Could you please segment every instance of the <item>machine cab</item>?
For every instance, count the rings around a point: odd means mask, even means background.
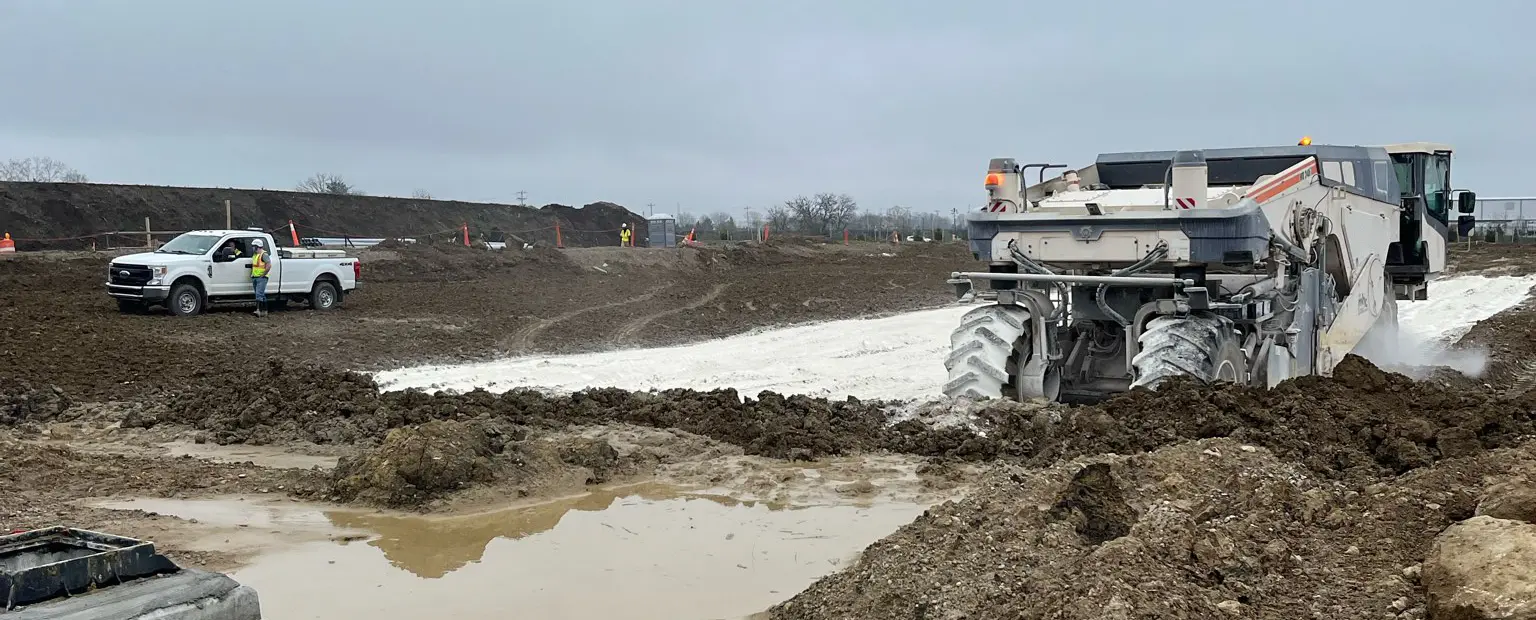
[[[1387,272],[1392,278],[1399,300],[1426,299],[1425,282],[1444,269],[1447,243],[1450,229],[1464,219],[1468,221],[1475,206],[1475,193],[1463,190],[1458,196],[1451,183],[1451,164],[1452,150],[1449,145],[1425,142],[1415,142],[1384,146],[1392,160],[1401,207],[1399,240],[1388,247]],[[1453,196],[1455,200],[1455,210],[1460,217],[1452,215]]]

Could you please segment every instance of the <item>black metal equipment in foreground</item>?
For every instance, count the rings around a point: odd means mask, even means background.
[[[0,536],[0,612],[57,598],[74,595],[140,578],[177,572],[179,568],[167,558],[157,553],[152,542],[61,526]]]

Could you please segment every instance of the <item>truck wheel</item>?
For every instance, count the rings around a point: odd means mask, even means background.
[[[1029,351],[1028,327],[1031,320],[1028,310],[1010,305],[990,305],[974,309],[965,314],[951,336],[951,349],[945,363],[950,378],[943,387],[943,393],[950,398],[989,399],[1020,399],[1022,394],[1019,384],[1020,363]]]
[[[333,309],[339,302],[340,298],[336,288],[333,284],[327,281],[319,281],[314,284],[310,295],[309,302],[312,309],[324,311]]]
[[[117,303],[119,312],[125,314],[142,314],[146,311],[147,307],[143,302],[118,298]]]
[[[166,306],[174,316],[192,316],[202,313],[204,302],[201,292],[192,284],[183,283],[173,286],[167,299]]]
[[[1161,316],[1151,320],[1139,338],[1141,349],[1133,360],[1136,376],[1132,387],[1142,386],[1154,389],[1169,376],[1188,376],[1204,383],[1229,383],[1246,384],[1248,380],[1247,364],[1236,332],[1225,318],[1214,315],[1198,314],[1185,317]]]

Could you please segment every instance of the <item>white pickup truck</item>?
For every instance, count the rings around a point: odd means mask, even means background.
[[[108,269],[107,289],[123,312],[140,312],[153,305],[162,305],[176,316],[198,315],[214,303],[252,302],[255,298],[251,278],[251,242],[260,239],[268,250],[270,265],[266,294],[276,308],[289,301],[305,301],[315,310],[329,310],[340,304],[345,294],[356,289],[361,276],[361,262],[340,250],[315,250],[299,248],[276,248],[272,237],[264,232],[235,230],[200,230],[181,234],[152,252],[121,256],[111,262]]]

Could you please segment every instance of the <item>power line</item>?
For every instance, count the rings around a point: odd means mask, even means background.
[[[526,206],[526,202],[527,192],[522,190],[518,190],[515,194],[518,200],[519,206]]]

